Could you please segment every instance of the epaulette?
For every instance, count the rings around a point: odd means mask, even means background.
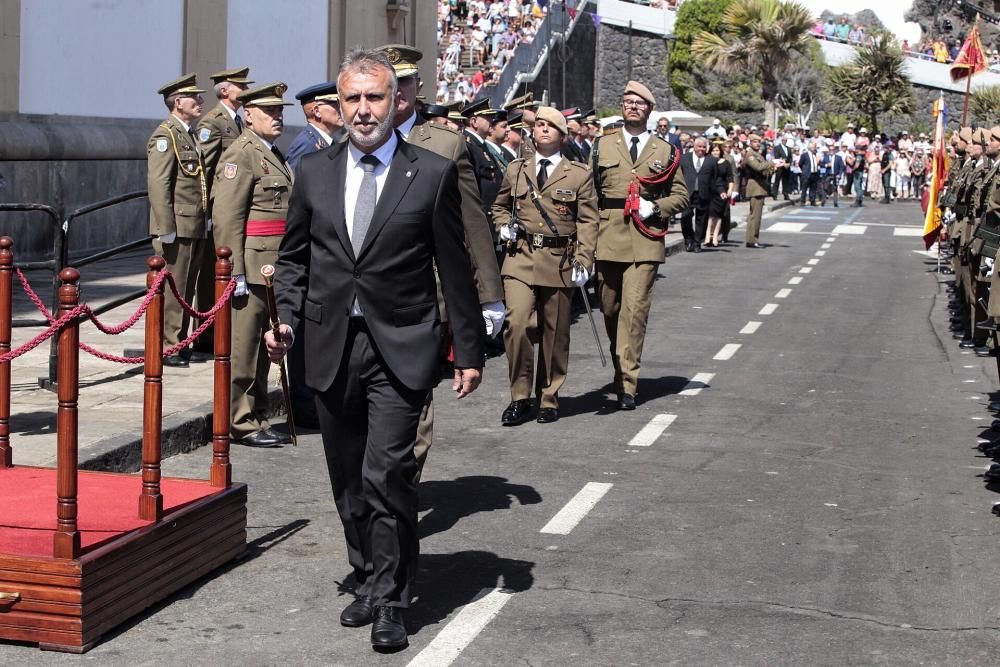
[[[444,125],[437,123],[424,123],[419,127],[425,127],[432,131],[444,132],[449,134],[453,136],[459,136],[462,134],[460,132]]]
[[[592,169],[589,164],[583,162],[572,160],[567,160],[570,164],[583,169],[588,172]]]

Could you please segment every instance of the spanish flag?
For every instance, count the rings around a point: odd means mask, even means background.
[[[972,27],[955,60],[950,69],[950,75],[953,83],[972,76],[988,67],[988,60],[981,42],[978,26],[978,23]]]
[[[931,176],[930,182],[925,192],[925,220],[923,234],[925,249],[929,249],[937,241],[942,225],[942,213],[938,205],[939,197],[948,168],[948,159],[945,140],[946,110],[943,93],[933,105],[935,120],[935,129],[934,142],[932,151]]]

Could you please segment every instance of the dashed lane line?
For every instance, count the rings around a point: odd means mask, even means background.
[[[895,227],[893,233],[894,236],[905,237],[918,237],[923,236],[923,228],[901,227]]]
[[[647,447],[653,444],[668,427],[673,423],[677,416],[673,414],[658,414],[638,433],[632,439],[629,443],[628,447]]]
[[[481,591],[472,602],[468,603],[442,630],[429,644],[408,663],[408,667],[443,667],[451,664],[471,643],[510,600],[513,596],[512,592],[496,588],[492,589],[486,588]]]
[[[762,307],[758,314],[761,315],[770,315],[774,313],[778,308],[778,304],[774,303],[769,303]]]
[[[818,257],[822,257],[826,255],[826,250],[817,250],[814,254],[814,256]]]
[[[608,483],[589,482],[539,531],[542,533],[568,535],[611,488],[614,484]]]
[[[831,248],[831,243],[828,242],[821,245],[821,250],[826,250],[830,248]]]
[[[713,358],[713,360],[723,361],[726,360],[730,360],[740,348],[742,344],[725,344]]]
[[[749,321],[739,332],[739,334],[753,334],[759,329],[763,322],[757,321]]]
[[[812,258],[808,260],[807,264],[811,266],[815,266],[816,265],[821,261],[817,258]]]
[[[835,241],[836,239],[836,237],[831,237],[833,236],[829,237],[826,240],[827,243],[831,243]]]
[[[808,274],[812,272],[812,267],[808,266],[799,269],[799,273],[804,274]]]
[[[775,298],[782,299],[787,298],[791,294],[792,290],[788,288],[784,288],[775,293]]]
[[[714,378],[715,373],[698,373],[688,381],[679,393],[680,396],[689,396],[698,395],[703,389],[707,387],[709,382]]]
[[[800,276],[796,276],[789,279],[788,284],[792,285],[796,285],[800,284],[803,280],[804,279]]]
[[[847,223],[848,224],[837,225],[831,233],[835,235],[862,235],[867,231],[867,227],[862,225],[854,225]]]

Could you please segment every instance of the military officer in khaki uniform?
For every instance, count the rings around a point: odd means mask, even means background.
[[[990,130],[980,129],[981,137],[985,141],[984,154],[984,162],[985,170],[972,194],[969,236],[967,247],[971,289],[971,297],[968,301],[969,305],[969,324],[976,353],[980,356],[987,356],[990,350],[986,347],[989,331],[982,326],[987,317],[986,302],[990,280],[988,268],[982,264],[983,239],[978,238],[976,233],[990,205],[991,193],[1000,173],[1000,127],[995,127]]]
[[[504,335],[511,387],[511,401],[502,414],[502,425],[511,426],[523,423],[531,417],[531,394],[537,398],[539,424],[558,421],[558,393],[566,378],[569,357],[572,290],[586,283],[593,271],[594,253],[598,230],[597,204],[591,171],[587,165],[567,159],[559,150],[569,130],[564,116],[554,107],[541,107],[537,112],[533,134],[536,151],[533,158],[515,160],[510,165],[493,207],[493,216],[500,239],[511,247],[502,269],[506,297],[508,326]],[[538,344],[538,362],[532,382],[534,344]]]
[[[158,91],[171,114],[153,132],[147,145],[147,186],[150,209],[149,232],[154,238],[153,244],[155,252],[163,257],[180,293],[188,303],[194,303],[199,273],[203,264],[203,255],[213,251],[206,224],[206,210],[208,206],[208,187],[202,158],[196,146],[194,123],[202,111],[204,90],[197,87],[196,74],[188,74],[161,87]],[[167,298],[164,307],[164,341],[167,346],[175,345],[188,335],[189,319],[174,298]],[[188,363],[186,355],[176,354],[165,358],[164,365],[184,368]]]
[[[748,180],[746,187],[746,193],[750,200],[746,234],[746,247],[761,248],[758,242],[765,198],[769,193],[769,182],[775,170],[777,165],[766,160],[760,151],[761,147],[761,137],[752,133],[749,137],[749,148],[745,154],[744,163],[747,169]]]
[[[248,79],[249,67],[242,67],[214,73],[209,77],[214,83],[214,92],[220,103],[203,116],[197,126],[197,136],[202,157],[206,170],[206,177],[210,193],[214,179],[215,169],[221,155],[241,134],[243,127],[243,121],[238,111],[242,105],[238,97],[253,81]]]
[[[532,142],[532,135],[536,111],[539,105],[533,99],[533,93],[529,92],[512,100],[504,106],[509,115],[515,111],[521,112],[521,139],[517,157],[529,159],[534,155],[534,146]]]
[[[964,326],[963,337],[959,345],[962,349],[971,349],[978,345],[973,336],[973,321],[975,317],[975,287],[974,274],[978,269],[978,260],[971,254],[972,234],[981,190],[992,163],[985,154],[987,134],[982,130],[972,130],[969,154],[972,166],[958,195],[957,209],[959,217],[957,228],[960,271],[959,275],[962,288]]]
[[[406,45],[391,44],[378,47],[386,55],[396,72],[398,83],[398,95],[394,121],[395,128],[407,142],[452,160],[457,164],[466,245],[474,272],[486,331],[489,336],[497,336],[503,324],[504,315],[503,290],[494,250],[493,234],[482,208],[477,181],[463,135],[443,125],[430,122],[416,111],[416,99],[420,81],[417,64],[423,56],[422,51]],[[429,392],[427,401],[419,423],[414,453],[422,471],[433,436],[433,392]],[[447,322],[447,313],[439,286],[438,301],[443,320]]]
[[[233,299],[231,377],[231,434],[235,442],[254,447],[275,447],[289,441],[288,436],[273,431],[267,418],[267,382],[270,362],[263,346],[263,333],[270,328],[264,281],[260,271],[263,265],[276,263],[293,183],[293,173],[284,158],[273,144],[283,131],[283,107],[290,105],[281,98],[287,88],[284,83],[273,83],[241,92],[240,98],[245,110],[245,129],[233,145],[222,154],[216,176],[214,213],[216,242],[232,249],[233,274],[238,283]]]
[[[646,130],[648,119],[655,105],[655,98],[646,86],[631,80],[625,87],[621,107],[624,123],[621,128],[596,140],[591,155],[600,212],[600,227],[596,253],[598,289],[614,366],[614,384],[619,409],[634,410],[643,345],[658,265],[665,261],[664,235],[670,218],[687,207],[688,193],[682,176],[677,170],[680,156],[670,144]],[[638,193],[638,198],[627,199],[631,188]]]

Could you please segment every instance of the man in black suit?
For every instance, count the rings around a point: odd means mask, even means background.
[[[790,200],[790,195],[792,188],[792,175],[790,169],[792,162],[792,149],[789,141],[784,137],[779,137],[776,140],[773,150],[773,157],[777,160],[783,160],[787,165],[776,168],[773,179],[772,196],[776,200],[778,196],[779,186],[785,201]]]
[[[807,150],[800,156],[799,161],[802,182],[800,200],[800,205],[804,205],[808,194],[809,201],[811,206],[816,206],[817,190],[820,184],[819,158],[816,152],[817,148],[815,141],[810,141]]]
[[[417,530],[417,463],[413,451],[419,417],[429,391],[439,381],[440,319],[433,268],[436,264],[452,330],[456,372],[452,387],[459,399],[475,390],[481,379],[483,321],[464,238],[456,163],[403,141],[393,129],[398,85],[393,67],[382,52],[358,50],[346,55],[338,79],[339,101],[350,140],[302,158],[276,268],[276,294],[281,326],[279,341],[270,332],[264,337],[271,359],[280,358],[290,344],[303,345],[308,359],[305,381],[316,393],[317,410],[335,500],[344,528],[349,561],[355,573],[357,598],[341,613],[341,624],[355,628],[372,622],[371,641],[376,650],[398,649],[408,645],[401,611],[409,605],[419,549]],[[302,341],[295,341],[291,331],[303,319]]]
[[[724,189],[724,185],[719,177],[717,163],[714,157],[708,155],[708,140],[704,137],[699,137],[694,140],[693,150],[683,155],[680,164],[689,194],[689,207],[681,214],[681,225],[685,243],[685,251],[701,252],[701,241],[705,236],[709,204],[712,199],[718,197]]]

